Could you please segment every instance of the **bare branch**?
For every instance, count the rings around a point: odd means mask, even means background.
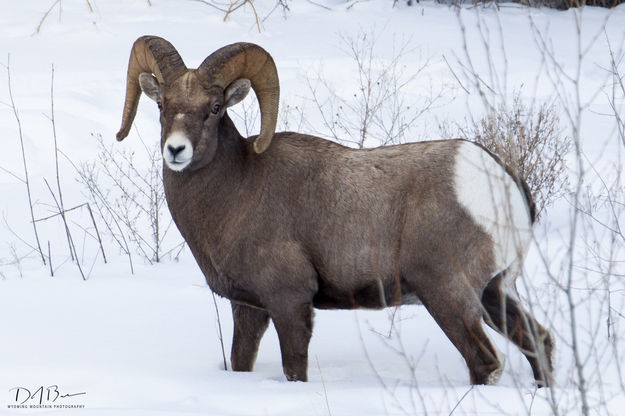
[[[8,83],[8,88],[11,105],[18,127],[22,159],[24,171],[24,178],[23,182],[25,183],[27,192],[29,207],[37,249],[41,257],[42,262],[45,266],[46,262],[40,243],[36,225],[34,221],[33,203],[32,200],[25,150],[21,124],[21,121],[14,101],[11,82],[10,61],[10,53],[7,57],[7,66],[6,64]]]

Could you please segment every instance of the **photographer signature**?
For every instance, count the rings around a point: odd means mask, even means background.
[[[49,403],[53,403],[60,399],[68,398],[82,395],[86,395],[86,392],[72,393],[67,393],[63,394],[59,389],[59,385],[52,385],[45,387],[42,385],[33,391],[25,387],[14,387],[8,391],[15,394],[15,402],[21,405],[27,403],[27,402],[40,404]]]

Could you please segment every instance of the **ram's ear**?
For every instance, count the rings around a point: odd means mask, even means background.
[[[238,103],[244,99],[247,95],[251,87],[251,83],[249,79],[241,78],[232,82],[226,89],[224,94],[225,102],[225,106],[228,107],[232,106]]]
[[[148,97],[157,102],[160,100],[160,96],[161,92],[160,90],[160,86],[156,78],[152,74],[143,72],[139,76],[139,84],[142,90]]]

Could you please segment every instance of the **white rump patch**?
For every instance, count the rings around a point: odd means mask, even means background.
[[[193,146],[191,142],[185,134],[176,130],[175,132],[171,133],[165,142],[162,151],[164,160],[168,168],[175,171],[180,171],[187,167],[191,161],[193,156]]]
[[[476,144],[469,142],[461,142],[455,161],[455,175],[454,179],[456,195],[461,205],[470,213],[472,217],[492,238],[494,245],[494,251],[497,273],[509,267],[516,260],[522,258],[531,238],[531,220],[528,206],[524,193],[501,165],[489,154]]]

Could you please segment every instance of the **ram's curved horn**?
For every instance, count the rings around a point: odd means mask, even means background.
[[[142,36],[136,40],[132,48],[129,60],[127,78],[126,95],[121,127],[117,135],[117,141],[123,140],[128,134],[135,116],[141,92],[139,84],[139,75],[144,72],[153,73],[161,85],[168,85],[188,70],[174,46],[164,39],[156,36]]]
[[[233,81],[240,78],[249,79],[259,102],[261,117],[261,131],[254,143],[254,149],[256,153],[262,153],[268,148],[274,135],[277,122],[279,99],[279,81],[276,66],[270,54],[259,46],[251,43],[236,43],[224,47],[214,52],[204,60],[197,70],[200,80],[207,85],[217,85],[224,89]]]

